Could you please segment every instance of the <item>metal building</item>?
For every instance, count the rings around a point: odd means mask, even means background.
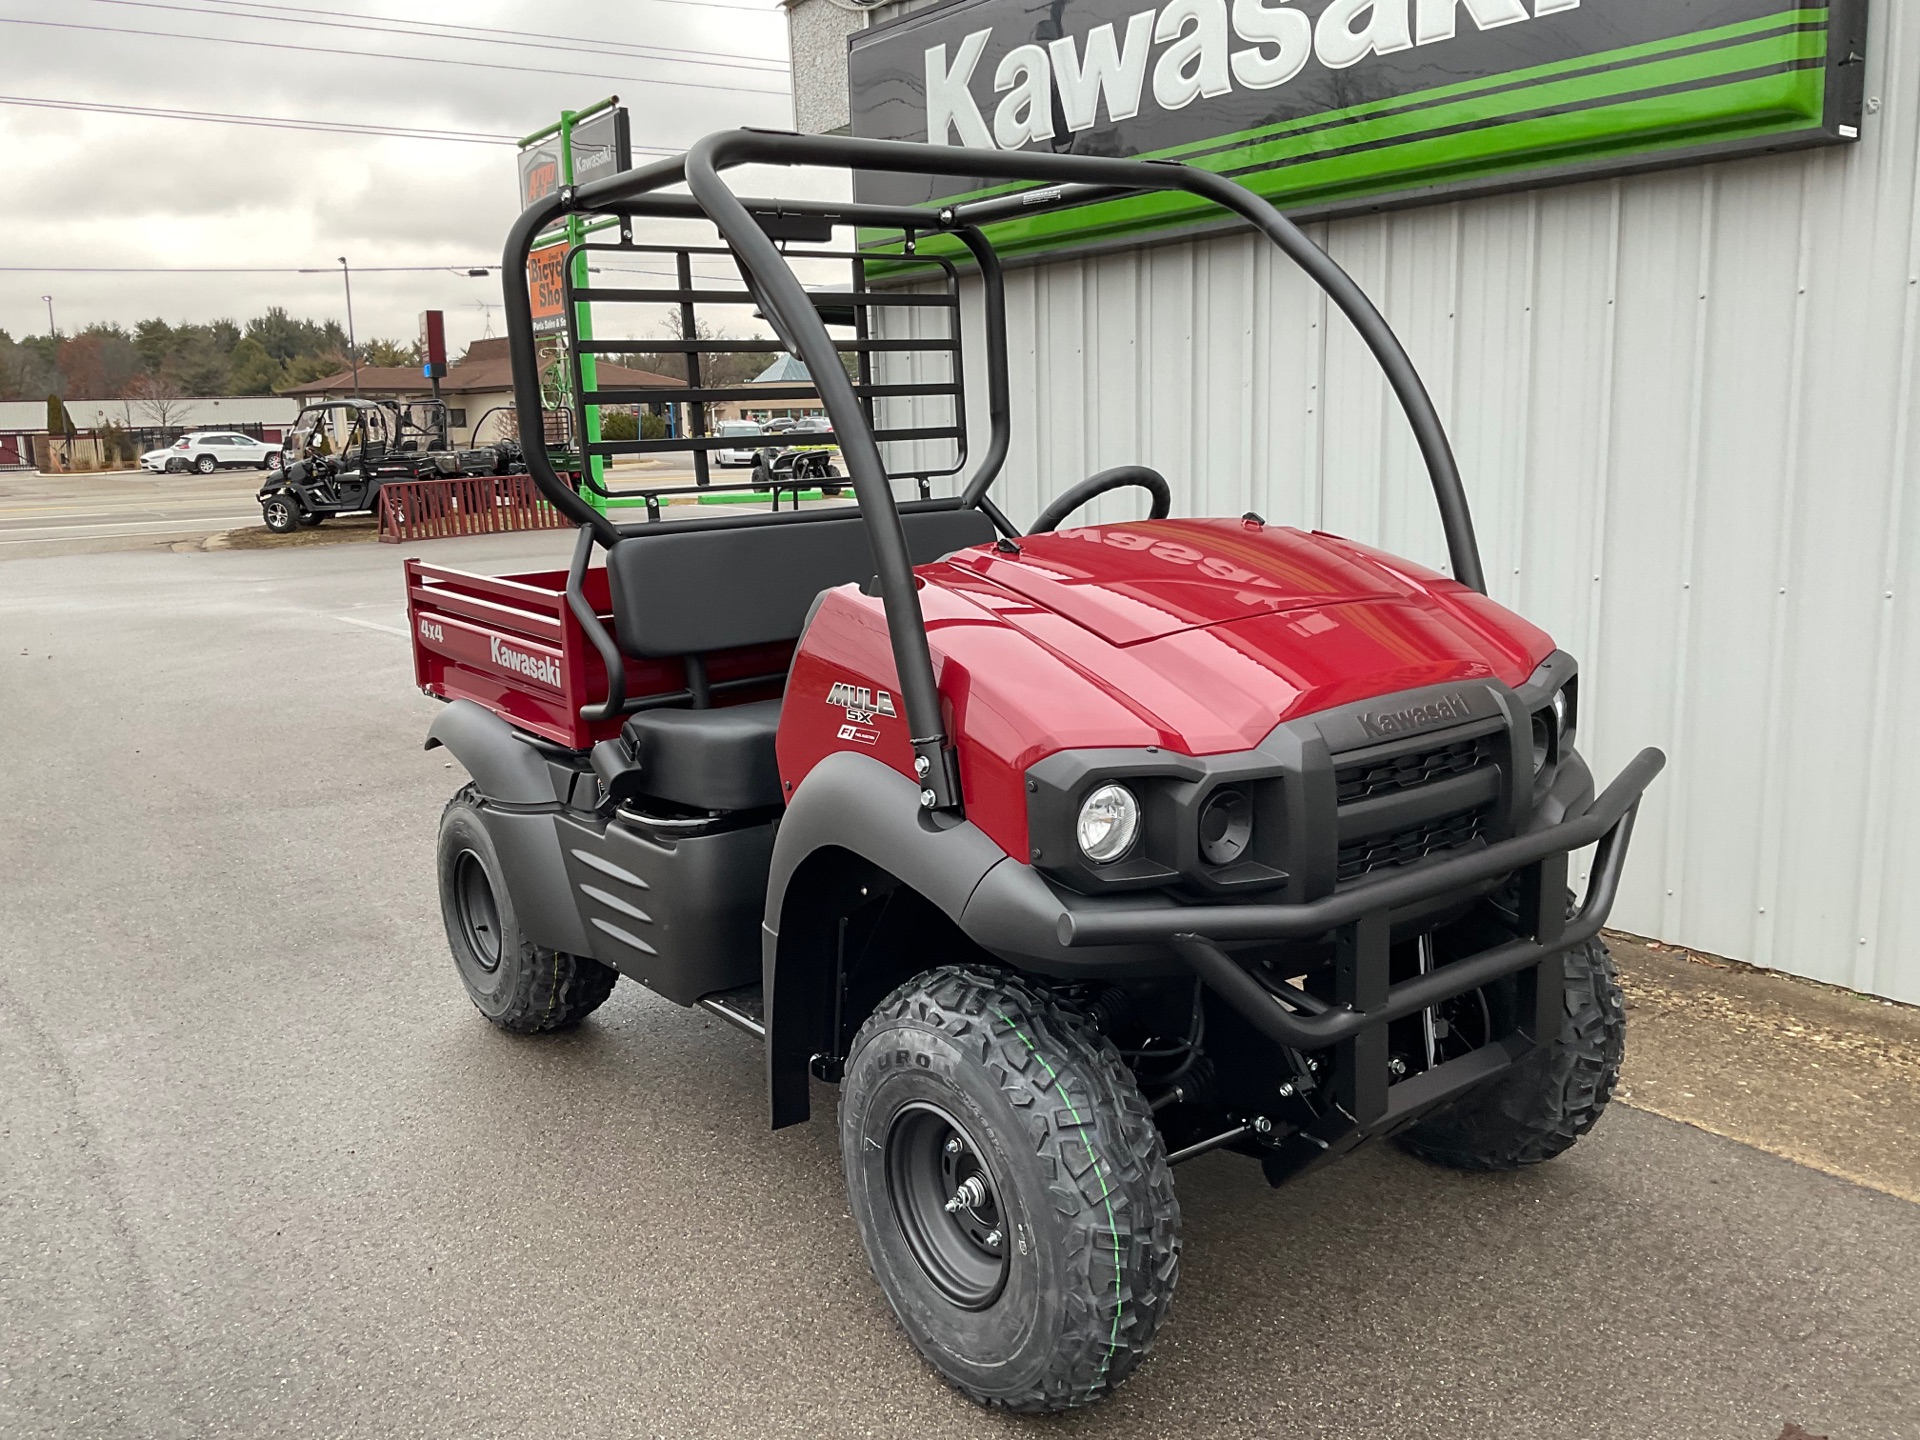
[[[1912,418],[1920,397],[1920,6],[1875,0],[1870,13],[1859,143],[1546,187],[1315,223],[1309,231],[1362,283],[1404,339],[1448,422],[1473,503],[1492,594],[1549,630],[1583,665],[1582,747],[1604,777],[1646,743],[1665,747],[1672,764],[1645,804],[1615,924],[1662,940],[1910,1002],[1920,1002],[1920,883],[1920,786],[1920,441]],[[1270,519],[1336,531],[1444,569],[1446,555],[1423,469],[1380,377],[1355,337],[1270,246],[1227,233],[1029,264],[1009,272],[1016,443],[998,493],[1017,521],[1082,477],[1123,460],[1153,464],[1175,485],[1175,514],[1260,512]],[[840,0],[789,0],[798,125],[817,132],[846,125],[847,34],[907,6],[862,13]]]

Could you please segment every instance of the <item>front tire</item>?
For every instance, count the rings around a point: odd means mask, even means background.
[[[1179,1211],[1161,1139],[1138,1086],[1116,1051],[1085,1016],[1019,978],[975,966],[932,970],[896,990],[861,1027],[847,1061],[840,1099],[841,1148],[852,1213],[880,1287],[915,1348],[955,1387],[980,1404],[1027,1412],[1053,1412],[1088,1404],[1110,1393],[1145,1359],[1172,1300],[1179,1262]]]
[[[262,502],[263,523],[270,532],[277,534],[288,534],[298,530],[305,511],[287,494],[283,492],[274,495]]]
[[[211,475],[218,469],[217,459],[210,455],[202,455],[194,461],[194,467],[201,475]]]
[[[618,972],[596,960],[536,946],[521,933],[497,853],[480,815],[477,792],[467,785],[446,805],[440,828],[437,869],[443,918],[458,973],[476,1008],[496,1027],[519,1033],[542,1033],[574,1027],[609,997]]]
[[[1398,1138],[1400,1146],[1423,1159],[1452,1168],[1482,1171],[1512,1170],[1550,1160],[1568,1149],[1597,1124],[1616,1087],[1625,1047],[1625,1007],[1612,960],[1604,944],[1597,937],[1564,953],[1564,1002],[1560,1032],[1496,1081],[1416,1124]]]

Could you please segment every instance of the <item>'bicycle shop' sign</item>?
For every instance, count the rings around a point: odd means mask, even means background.
[[[1321,215],[1749,152],[1852,141],[1859,136],[1867,0],[1790,8],[1776,0],[1164,0],[957,0],[854,34],[849,43],[849,86],[855,135],[980,147],[1177,159],[1229,174],[1296,214]],[[1076,243],[1200,219],[1194,200],[1155,193],[997,225],[995,241],[1012,250]],[[862,173],[856,195],[874,203],[912,203],[994,193],[977,182]]]

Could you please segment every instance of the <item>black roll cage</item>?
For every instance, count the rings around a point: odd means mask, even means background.
[[[1009,447],[1007,344],[999,261],[980,226],[1131,193],[1183,190],[1236,213],[1276,244],[1347,316],[1378,361],[1411,426],[1434,489],[1455,579],[1484,593],[1485,583],[1465,491],[1442,422],[1408,355],[1379,311],[1347,273],[1275,207],[1227,177],[1178,163],[1021,151],[1001,151],[743,129],[708,135],[684,154],[582,185],[564,187],[525,210],[509,233],[503,256],[503,277],[515,399],[522,434],[543,434],[544,419],[527,267],[535,241],[568,214],[707,219],[716,227],[775,329],[794,346],[812,376],[844,458],[873,551],[925,808],[956,813],[962,809],[957,758],[946,735],[920,602],[897,504],[871,424],[818,309],[773,238],[785,221],[896,228],[905,233],[909,257],[914,236],[937,234],[956,238],[978,263],[986,290],[989,445],[958,497],[907,503],[914,508],[978,508],[1004,532],[1012,529],[987,497]],[[1045,188],[961,203],[900,207],[799,200],[741,199],[721,173],[745,163],[1041,182]],[[805,521],[807,514],[756,514],[622,527],[588,503],[557,473],[541,446],[532,446],[524,454],[535,483],[558,510],[583,527],[572,570],[577,581],[592,546],[646,531]],[[617,702],[621,666],[611,639],[570,583],[568,599],[608,664]],[[657,193],[684,183],[687,196]]]

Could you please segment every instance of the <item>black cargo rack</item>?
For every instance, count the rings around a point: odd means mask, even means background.
[[[763,429],[754,434],[717,435],[708,407],[725,402],[811,402],[825,407],[813,382],[714,384],[705,373],[707,357],[732,354],[797,354],[740,270],[734,251],[723,245],[642,244],[623,237],[619,242],[585,241],[569,249],[563,269],[565,322],[575,435],[587,436],[587,408],[608,405],[686,406],[686,432],[653,439],[581,440],[581,489],[608,501],[642,501],[649,519],[659,519],[663,500],[704,493],[771,490],[776,509],[783,491],[797,495],[819,484],[815,479],[716,479],[710,457],[714,451],[776,447],[792,442],[789,432]],[[849,288],[807,291],[824,325],[853,333],[832,339],[838,353],[855,357],[854,390],[867,425],[881,446],[913,444],[915,463],[888,466],[888,480],[913,482],[921,499],[931,498],[933,481],[959,474],[969,459],[959,271],[951,261],[927,255],[915,289],[872,289],[866,279],[871,253],[850,250],[782,247],[789,261],[831,261],[848,266]],[[668,305],[677,311],[679,337],[586,340],[579,335],[579,305]],[[660,353],[685,357],[686,383],[654,385],[586,384],[583,359]],[[593,459],[672,454],[691,456],[693,483],[614,485],[594,475]],[[700,311],[705,306],[747,307],[776,328],[776,336],[725,337],[706,333]],[[940,334],[903,337],[874,334],[873,312],[881,308],[944,318]],[[674,277],[651,284],[607,283],[610,259],[669,259]],[[914,415],[920,423],[886,425],[893,405],[924,406],[929,402],[950,408],[950,417]],[[734,265],[735,281],[694,272],[695,257],[716,257]],[[838,437],[830,429],[802,431],[807,445],[837,446]],[[925,463],[921,445],[942,442],[950,452],[936,463]],[[919,372],[930,360],[940,372],[935,378],[900,378],[899,371]],[[1003,305],[997,274],[988,286],[990,306]],[[586,257],[588,283],[576,283],[576,256]],[[874,356],[890,357],[877,368]]]

